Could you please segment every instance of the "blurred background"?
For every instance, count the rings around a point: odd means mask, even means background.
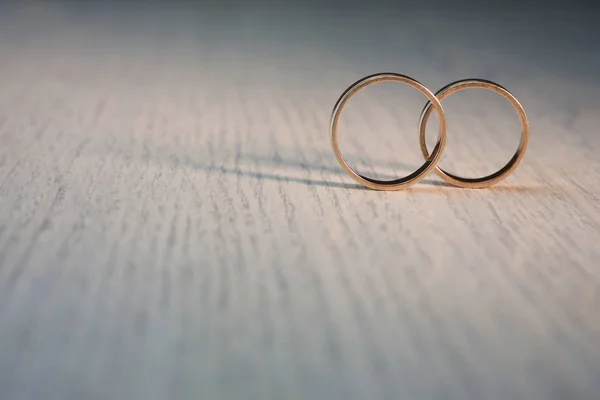
[[[0,399],[309,399],[468,399],[600,399],[599,159],[600,28],[597,3],[578,1],[335,1],[331,0],[83,1],[4,1],[0,3]],[[328,122],[336,98],[355,80],[375,72],[396,72],[412,76],[434,92],[453,80],[475,77],[493,80],[508,88],[524,105],[533,128],[530,149],[508,191],[454,195],[431,175],[411,195],[364,193],[342,173],[329,147]],[[421,164],[416,126],[425,98],[410,88],[387,83],[356,96],[343,114],[341,145],[351,164],[372,177],[405,175]],[[442,164],[452,172],[475,176],[496,171],[510,158],[519,141],[519,123],[509,103],[491,92],[468,91],[443,101],[449,121],[448,145]],[[434,141],[436,121],[432,116],[427,141]]]

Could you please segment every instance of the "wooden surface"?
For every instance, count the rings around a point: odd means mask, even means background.
[[[0,31],[0,399],[600,399],[600,116],[597,50],[544,39],[532,28],[512,45],[503,39],[500,18],[444,25],[436,15],[360,15],[343,20],[325,12],[310,20],[301,11],[216,21],[184,7],[108,10],[43,6],[33,3],[2,13]],[[379,70],[410,74],[434,91],[452,80],[473,76],[496,80],[514,93],[527,110],[533,133],[525,161],[509,179],[491,190],[463,190],[445,186],[434,174],[409,191],[384,193],[360,189],[339,168],[329,146],[328,117],[338,95],[354,80]],[[342,148],[366,174],[405,174],[419,165],[416,124],[425,99],[407,88],[392,86],[365,92],[343,115]],[[457,173],[480,175],[500,167],[518,145],[518,120],[508,104],[490,94],[475,93],[444,100],[449,124],[449,143],[441,164]]]

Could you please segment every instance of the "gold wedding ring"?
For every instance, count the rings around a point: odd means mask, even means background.
[[[337,159],[342,168],[357,182],[367,187],[378,190],[398,190],[406,188],[418,182],[426,176],[437,164],[443,152],[446,142],[446,118],[441,103],[430,90],[417,81],[407,76],[394,73],[380,73],[365,77],[354,83],[347,89],[343,93],[335,104],[331,118],[330,130],[332,146]],[[348,165],[343,156],[340,149],[338,139],[338,124],[341,113],[348,100],[360,90],[377,83],[388,81],[400,82],[415,88],[425,95],[429,101],[427,104],[434,108],[438,112],[439,120],[438,138],[431,155],[427,155],[425,163],[414,172],[404,177],[393,180],[385,181],[369,178],[356,172]]]
[[[440,89],[435,95],[440,101],[454,93],[465,89],[474,88],[480,88],[493,91],[505,97],[515,108],[519,116],[522,127],[520,142],[517,150],[507,164],[497,171],[489,175],[478,178],[465,178],[450,173],[437,166],[434,168],[437,175],[447,182],[456,186],[467,188],[485,188],[497,183],[504,179],[517,168],[524,156],[529,142],[529,123],[524,109],[517,99],[506,89],[494,82],[481,79],[466,79],[454,82]],[[426,143],[426,128],[428,120],[432,110],[432,103],[427,103],[420,116],[419,125],[420,145],[422,153],[425,158],[429,158],[429,152]]]
[[[331,141],[336,158],[343,169],[357,182],[367,187],[378,190],[398,190],[410,187],[420,181],[433,170],[444,180],[453,185],[465,188],[481,188],[488,187],[504,179],[517,168],[524,156],[529,142],[529,123],[524,109],[517,99],[506,89],[494,82],[481,79],[467,79],[454,82],[444,87],[434,94],[419,82],[407,76],[394,73],[379,73],[362,78],[345,90],[337,101],[332,112],[330,127]],[[417,89],[427,97],[428,101],[422,111],[419,122],[419,131],[421,151],[425,159],[425,163],[413,173],[404,177],[388,181],[376,180],[362,175],[353,170],[346,162],[340,150],[338,139],[338,124],[341,112],[348,100],[360,90],[373,84],[386,81],[394,81],[404,83]],[[518,114],[522,125],[521,139],[517,151],[505,166],[496,172],[480,178],[466,178],[454,175],[442,169],[437,165],[442,155],[446,145],[447,123],[441,100],[458,91],[471,88],[481,88],[491,90],[501,95],[511,102]],[[431,154],[427,148],[426,139],[426,132],[427,122],[434,108],[437,112],[439,120],[437,141]]]

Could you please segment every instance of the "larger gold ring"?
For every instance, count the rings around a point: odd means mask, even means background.
[[[407,76],[394,73],[380,73],[365,77],[351,85],[339,98],[334,107],[331,118],[330,129],[332,146],[337,159],[342,168],[357,182],[372,189],[381,190],[398,190],[406,188],[418,182],[426,176],[437,164],[443,152],[446,142],[446,118],[441,103],[432,92],[417,81]],[[352,169],[347,163],[344,158],[339,147],[338,138],[338,124],[342,109],[350,98],[360,90],[377,82],[396,81],[412,86],[424,94],[429,99],[428,106],[435,108],[439,116],[438,133],[438,138],[435,146],[431,154],[426,156],[426,161],[421,167],[409,175],[398,179],[387,181],[376,180],[359,174]],[[428,113],[432,112],[428,108]]]
[[[454,82],[440,89],[435,95],[440,101],[454,93],[469,88],[481,88],[491,90],[501,95],[511,102],[518,114],[522,125],[522,130],[520,142],[516,152],[506,165],[499,170],[487,176],[476,178],[466,178],[454,175],[436,166],[435,171],[437,175],[447,182],[460,187],[469,188],[485,188],[499,182],[504,179],[515,170],[524,157],[529,141],[529,123],[525,112],[522,106],[519,102],[508,90],[496,83],[491,81],[480,79],[466,79]],[[430,158],[426,143],[426,126],[433,107],[437,108],[433,102],[429,102],[424,108],[421,114],[419,122],[420,145],[423,156],[427,159]]]

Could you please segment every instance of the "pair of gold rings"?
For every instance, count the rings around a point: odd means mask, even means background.
[[[335,104],[331,118],[330,129],[332,146],[337,159],[343,169],[357,182],[372,189],[381,190],[398,190],[410,187],[418,182],[430,173],[433,168],[437,175],[447,182],[453,185],[466,188],[486,188],[504,179],[515,170],[524,157],[529,141],[529,123],[524,109],[517,99],[506,89],[495,82],[479,79],[467,79],[454,82],[444,87],[434,94],[419,82],[407,76],[394,73],[380,73],[365,77],[354,83],[347,89],[343,93]],[[350,98],[360,90],[374,84],[387,81],[394,81],[404,83],[418,90],[426,96],[428,101],[422,111],[419,122],[419,130],[421,151],[426,161],[422,166],[412,173],[404,177],[387,181],[373,179],[359,174],[348,165],[341,152],[338,141],[338,125],[341,112]],[[467,178],[452,174],[437,166],[445,148],[446,143],[447,125],[446,117],[440,101],[454,93],[469,88],[481,88],[491,90],[505,97],[515,108],[519,116],[522,127],[520,142],[517,151],[506,165],[492,174],[478,178]],[[439,124],[437,141],[431,153],[427,150],[426,139],[426,127],[433,108],[437,111]]]

